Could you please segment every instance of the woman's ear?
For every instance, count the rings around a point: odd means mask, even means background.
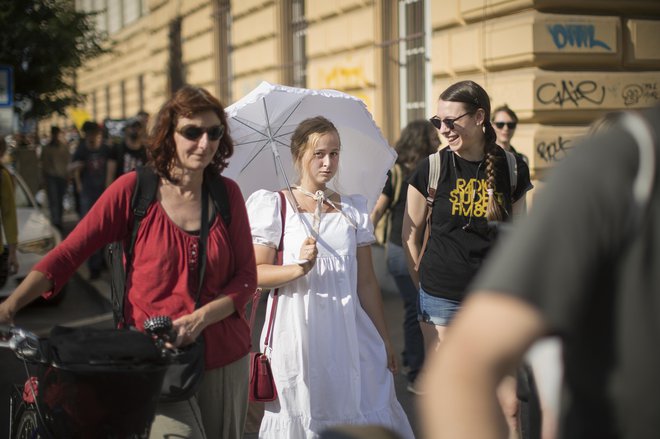
[[[478,108],[475,113],[475,121],[476,125],[481,127],[485,125],[486,119],[486,114],[484,109],[480,108]]]

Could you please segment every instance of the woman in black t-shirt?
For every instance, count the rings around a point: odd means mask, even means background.
[[[409,271],[414,283],[419,287],[419,317],[427,354],[438,349],[447,327],[460,307],[468,285],[476,273],[494,242],[497,232],[489,223],[507,221],[515,214],[524,210],[526,192],[532,188],[528,167],[520,157],[516,157],[517,181],[512,183],[504,150],[496,144],[496,135],[491,122],[489,97],[485,90],[473,81],[462,81],[452,85],[439,96],[437,114],[431,120],[449,146],[441,150],[441,168],[432,211],[431,229],[425,252],[421,255],[427,206],[429,171],[429,159],[424,159],[410,176],[402,234],[403,245],[408,261]],[[514,390],[513,395],[513,416],[516,408]],[[421,256],[418,272],[415,268]]]

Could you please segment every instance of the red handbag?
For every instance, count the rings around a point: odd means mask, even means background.
[[[277,391],[269,359],[265,353],[259,352],[250,352],[250,363],[249,388],[248,390],[249,400],[253,402],[267,402],[277,399]],[[275,292],[275,297],[272,304],[265,346],[267,350],[272,340],[272,324],[277,303],[277,296]],[[254,297],[252,307],[252,313],[253,315],[259,300],[260,293],[257,290]]]
[[[250,402],[268,402],[277,399],[277,391],[269,359],[265,353],[259,352],[250,352],[250,369],[248,394]],[[272,333],[278,299],[278,289],[275,289],[272,302],[267,331],[264,342],[265,347],[264,351],[272,350]],[[282,250],[286,212],[286,201],[283,193],[279,192],[281,204],[280,212],[282,227],[282,232],[278,250],[278,263],[282,264]],[[261,293],[261,289],[257,289],[253,296],[250,320],[250,330],[252,330]]]

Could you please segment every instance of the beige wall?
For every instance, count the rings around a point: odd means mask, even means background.
[[[529,156],[532,172],[537,175],[561,159],[594,118],[614,109],[647,107],[660,100],[660,47],[657,43],[660,32],[660,1],[651,0],[430,0],[432,96],[434,101],[443,89],[457,80],[472,79],[483,85],[491,96],[493,106],[506,103],[518,113],[521,124],[513,144]],[[213,25],[213,0],[148,0],[149,13],[114,36],[116,42],[115,51],[90,62],[78,72],[78,90],[89,95],[96,89],[98,119],[121,116],[120,82],[126,83],[125,115],[130,116],[138,112],[137,77],[144,74],[146,111],[154,113],[168,95],[169,22],[178,16],[182,17],[182,54],[186,81],[218,93],[217,63],[231,62],[230,100],[238,99],[263,80],[281,83],[286,62],[282,58],[281,0],[231,0],[231,48],[229,60],[217,60]],[[306,1],[307,86],[311,88],[333,88],[348,92],[364,100],[380,126],[384,120],[398,121],[398,109],[384,107],[380,101],[384,93],[398,94],[398,90],[382,85],[380,12],[383,4],[374,0]],[[383,132],[393,133],[389,140],[393,143],[400,129],[396,127],[383,127]],[[110,112],[106,113],[105,87],[110,86]],[[90,98],[85,107],[92,114]],[[436,109],[433,101],[429,113]]]

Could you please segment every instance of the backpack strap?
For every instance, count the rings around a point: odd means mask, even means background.
[[[214,173],[207,173],[209,177],[209,181],[207,185],[209,191],[214,205],[215,211],[220,214],[225,225],[228,228],[231,222],[231,212],[228,193],[224,179],[220,176]]]
[[[512,198],[517,186],[518,173],[517,163],[515,154],[509,151],[503,149],[505,153],[505,155],[507,162],[509,174],[510,183],[511,187],[511,196]]]
[[[437,151],[429,156],[429,176],[427,188],[428,194],[426,198],[426,212],[424,234],[421,249],[417,260],[415,264],[415,271],[419,270],[419,266],[427,245],[428,240],[430,236],[432,211],[435,200],[436,192],[440,176],[441,166],[441,151]]]

